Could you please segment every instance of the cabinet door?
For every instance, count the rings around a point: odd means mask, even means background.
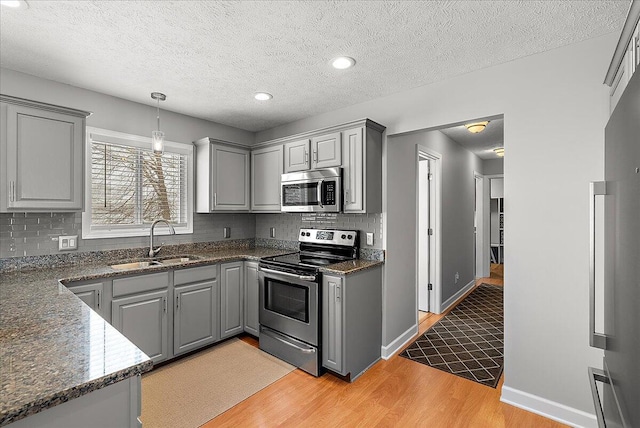
[[[280,193],[280,182],[283,171],[283,146],[276,146],[262,149],[256,150],[251,153],[251,182],[252,186],[251,193],[251,209],[254,211],[274,211],[279,212],[281,208]]]
[[[323,345],[322,352],[322,362],[323,366],[344,375],[344,360],[343,356],[344,352],[343,342],[342,281],[340,277],[325,275],[323,278],[323,284],[322,297],[323,301],[322,314],[322,341]]]
[[[68,287],[73,293],[92,309],[104,318],[105,318],[103,311],[103,295],[104,285],[101,281],[96,283],[93,283]]]
[[[212,189],[213,193],[212,198],[212,210],[249,210],[250,205],[249,190],[250,186],[249,151],[239,148],[220,145],[212,145],[211,150],[213,174],[212,175],[213,182]]]
[[[339,132],[334,133],[312,138],[311,142],[312,156],[312,169],[334,167],[340,167],[342,163],[341,133]]]
[[[167,304],[168,290],[163,290],[124,298],[112,299],[112,325],[121,332],[156,363],[168,358],[168,333]]]
[[[258,267],[258,263],[252,262],[245,262],[245,275],[244,282],[245,286],[244,293],[244,331],[255,336],[259,336],[259,290]]]
[[[174,355],[193,350],[214,342],[219,339],[219,306],[218,301],[219,289],[217,279],[178,287],[174,288],[175,309],[174,314]]]
[[[243,287],[244,289],[243,278],[243,262],[226,263],[221,265],[221,303],[220,307],[221,321],[221,331],[220,338],[223,339],[243,332],[244,328],[243,324],[244,320]]]
[[[304,140],[296,141],[284,144],[284,173],[309,170],[310,169],[309,154],[310,141],[306,139]]]
[[[81,210],[83,205],[83,176],[84,122],[83,118],[23,106],[7,105],[6,169],[8,190],[6,205],[8,209],[63,210]]]
[[[361,127],[346,131],[343,131],[343,174],[344,212],[363,212],[364,208],[364,194],[363,190],[364,184],[364,158],[363,135],[363,128]]]

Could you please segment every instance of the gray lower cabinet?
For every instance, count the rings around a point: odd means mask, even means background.
[[[217,341],[220,337],[219,322],[219,296],[220,292],[217,278],[217,265],[174,271],[174,319],[173,352],[177,355],[194,350]]]
[[[169,272],[163,272],[113,280],[113,296],[111,312],[112,325],[136,345],[156,363],[164,360],[170,357],[169,348],[169,317],[168,313],[169,281]]]
[[[259,292],[258,269],[258,262],[244,262],[244,331],[257,337],[259,336]]]
[[[220,265],[221,304],[220,317],[221,322],[220,329],[220,338],[223,339],[244,332],[244,309],[243,294],[244,288],[243,273],[243,261],[224,263]]]
[[[107,321],[110,321],[110,313],[109,309],[110,298],[104,294],[107,288],[105,282],[99,281],[101,282],[95,282],[71,284],[67,284],[68,289],[74,293],[79,298],[92,309]]]
[[[323,366],[353,381],[380,359],[381,353],[382,305],[382,282],[381,267],[377,266],[372,268],[344,276],[324,274],[322,288],[322,362]]]

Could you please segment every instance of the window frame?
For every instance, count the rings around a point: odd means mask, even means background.
[[[151,138],[93,127],[86,127],[84,170],[85,175],[84,204],[85,209],[82,213],[82,239],[92,239],[148,236],[150,232],[150,225],[146,224],[138,225],[123,225],[101,226],[97,228],[92,227],[92,197],[91,192],[92,150],[93,134],[98,141],[146,149],[151,148]],[[193,234],[194,196],[194,148],[192,144],[179,143],[165,140],[165,150],[186,156],[187,202],[186,201],[187,210],[186,217],[187,221],[185,226],[174,226],[175,234]],[[161,230],[159,234],[164,234]]]

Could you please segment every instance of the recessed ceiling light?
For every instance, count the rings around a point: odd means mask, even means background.
[[[504,157],[504,149],[503,147],[499,147],[494,149],[493,150],[498,157]]]
[[[28,3],[24,0],[0,0],[0,5],[16,9],[24,9],[28,8]]]
[[[352,57],[340,56],[342,57],[337,57],[331,60],[331,64],[334,68],[339,69],[347,69],[355,65],[355,61]]]
[[[273,97],[270,93],[264,92],[257,92],[253,95],[256,100],[263,101],[269,100],[273,98]]]

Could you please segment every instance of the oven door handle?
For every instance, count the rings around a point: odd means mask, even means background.
[[[315,349],[313,348],[303,348],[295,344],[288,341],[281,337],[277,334],[266,330],[261,330],[261,332],[260,333],[270,337],[278,341],[296,349],[302,352],[303,353],[312,354],[310,353],[315,353]]]
[[[302,281],[315,281],[317,277],[313,276],[306,276],[294,274],[266,268],[261,267],[258,269],[262,272],[269,274],[274,274],[283,276],[287,277],[291,277]]]

